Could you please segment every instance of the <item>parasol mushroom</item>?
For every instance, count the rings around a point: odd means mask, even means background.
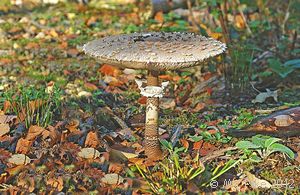
[[[150,32],[148,33],[138,33],[110,36],[100,39],[92,41],[84,45],[83,49],[85,53],[97,58],[100,62],[105,63],[123,68],[142,69],[148,70],[147,81],[147,87],[142,87],[143,81],[137,81],[141,94],[147,97],[144,144],[146,157],[154,160],[162,158],[162,151],[160,146],[158,130],[158,112],[159,100],[163,95],[163,91],[168,83],[164,82],[159,87],[159,71],[180,69],[199,65],[205,60],[211,57],[215,56],[224,52],[226,48],[225,44],[213,39],[191,33],[167,32]]]

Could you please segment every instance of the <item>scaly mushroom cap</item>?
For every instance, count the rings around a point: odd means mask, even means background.
[[[152,32],[148,33],[136,33],[111,36],[89,42],[82,47],[85,53],[97,58],[100,62],[118,66],[124,68],[155,70],[174,70],[198,65],[205,60],[211,57],[215,56],[224,52],[226,48],[226,45],[216,40],[191,33],[165,32]]]

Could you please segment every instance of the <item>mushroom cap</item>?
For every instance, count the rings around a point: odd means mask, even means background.
[[[200,65],[204,60],[222,53],[226,50],[226,45],[223,43],[213,39],[191,33],[167,32],[150,32],[148,33],[139,33],[115,35],[92,41],[84,45],[83,49],[85,53],[97,58],[100,62],[121,67],[122,68],[140,69],[155,70],[173,70]]]

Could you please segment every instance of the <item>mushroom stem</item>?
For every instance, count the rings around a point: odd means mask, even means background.
[[[158,120],[159,102],[159,98],[157,97],[149,97],[147,98],[146,111],[145,132],[145,143],[144,141],[145,149],[145,153],[147,157],[154,160],[161,159],[163,154],[160,146],[158,128]],[[147,86],[159,86],[159,78],[158,80],[159,72],[157,71],[150,70],[148,71],[147,82]]]

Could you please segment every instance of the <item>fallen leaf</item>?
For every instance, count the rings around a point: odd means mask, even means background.
[[[189,148],[189,142],[185,139],[180,139],[180,141],[183,147],[187,149]]]
[[[24,165],[18,165],[20,166],[16,166],[11,168],[6,169],[7,173],[8,171],[9,176],[11,176],[11,177],[16,175],[20,173],[24,167]]]
[[[8,160],[8,162],[16,165],[26,165],[30,163],[31,159],[27,156],[24,154],[13,154]]]
[[[24,138],[20,138],[17,143],[16,146],[16,152],[19,153],[25,154],[28,153],[33,142],[28,140]]]
[[[111,173],[121,173],[123,171],[124,167],[125,166],[121,163],[110,162],[109,165],[108,172]]]
[[[29,42],[25,47],[25,49],[29,49],[27,50],[34,49],[38,49],[40,45],[37,43],[33,42]]]
[[[72,48],[67,50],[67,54],[72,57],[76,57],[79,53],[79,52],[76,48]]]
[[[10,129],[9,125],[7,124],[1,124],[0,122],[0,136],[2,136],[8,133],[9,133]]]
[[[202,141],[197,141],[199,142],[194,142],[193,145],[193,150],[199,150],[200,149],[202,145]]]
[[[112,152],[117,153],[119,153],[119,155],[125,155],[123,156],[127,158],[125,159],[136,158],[138,155],[137,154],[128,152],[121,151],[113,149],[112,148]]]
[[[201,156],[205,156],[216,150],[217,148],[216,146],[208,142],[206,142],[202,140],[199,142],[203,142],[202,143],[200,150],[200,152],[199,150]]]
[[[98,89],[98,87],[92,83],[86,82],[84,85],[85,88],[89,90],[93,91]]]
[[[175,99],[171,98],[160,98],[160,102],[159,107],[162,109],[171,109],[175,107],[176,105]]]
[[[92,132],[92,131],[88,133],[86,137],[85,144],[84,143],[85,147],[90,147],[94,148],[98,147],[99,143],[100,143],[96,132]]]
[[[18,177],[17,186],[22,188],[29,192],[33,192],[35,189],[35,184],[34,177],[27,177],[26,173],[24,172],[22,172]]]
[[[11,153],[9,151],[2,149],[0,149],[0,161],[2,161],[7,159],[11,157]]]
[[[98,19],[97,17],[93,16],[91,16],[86,22],[87,27],[88,26],[92,26],[91,25],[96,23]]]
[[[171,75],[160,75],[159,78],[163,80],[171,81],[173,78]]]
[[[115,67],[110,65],[104,64],[99,70],[102,74],[111,76],[116,77],[120,74],[120,70],[119,69]]]
[[[87,159],[95,159],[99,157],[100,156],[100,152],[97,150],[93,148],[82,148],[78,154],[79,157]]]
[[[221,39],[223,35],[222,33],[213,32],[209,34],[209,36],[217,40]]]
[[[57,32],[53,29],[51,29],[49,33],[52,37],[56,37],[55,38],[59,36]]]
[[[43,131],[42,134],[43,140],[47,139],[45,138],[50,138],[51,140],[51,145],[55,143],[55,141],[59,140],[59,139],[61,135],[56,129],[56,128],[52,126],[48,126],[47,130],[48,128],[48,130]]]
[[[124,179],[124,178],[119,175],[115,173],[111,173],[113,174],[107,174],[100,180],[104,183],[111,185],[117,185],[121,183],[123,183]]]
[[[208,95],[211,96],[213,92],[213,89],[210,87],[209,86],[206,90]]]
[[[0,115],[0,124],[4,124],[9,123],[15,119],[18,118],[14,115]]]
[[[72,120],[68,121],[67,125],[65,127],[71,132],[78,132],[79,130],[78,129],[80,122],[79,120],[75,119],[70,119]]]
[[[197,104],[193,110],[193,112],[198,112],[202,110],[206,107],[206,104],[202,102],[201,102]]]
[[[115,144],[111,146],[110,145],[110,150],[109,152],[110,156],[110,160],[114,161],[115,162],[126,162],[128,159],[137,157],[139,155],[135,154],[135,150],[133,148],[124,146],[124,145],[119,144]]]
[[[85,91],[80,91],[77,96],[80,97],[91,97],[92,95],[92,93]]]
[[[258,94],[254,100],[252,100],[252,103],[262,103],[266,101],[266,99],[270,97],[274,99],[274,101],[276,101],[277,103],[278,99],[278,93],[277,89],[276,91],[271,91],[268,89],[266,89],[266,92],[262,92]]]
[[[289,126],[294,123],[295,123],[295,121],[291,116],[287,115],[279,115],[273,118],[277,119],[274,122],[275,125],[281,127],[285,127]]]
[[[51,186],[51,187],[55,188],[59,191],[62,191],[63,189],[63,182],[64,184],[63,179],[62,177],[55,178],[51,177],[47,179],[46,184]]]
[[[234,19],[235,19],[235,26],[240,29],[244,29],[245,27],[245,23],[242,16],[240,15],[236,15]]]
[[[30,126],[30,127],[25,138],[26,140],[31,141],[35,140],[36,137],[42,134],[42,133],[45,129],[36,125],[32,125],[34,126]]]
[[[147,100],[147,97],[143,96],[138,99],[138,103],[143,105],[146,104]]]
[[[11,107],[11,103],[10,102],[6,100],[5,102],[4,100],[3,106],[3,110],[5,114]],[[2,118],[2,116],[7,116],[5,115],[1,115],[0,118]]]
[[[258,178],[254,175],[247,171],[246,170],[245,174],[247,177],[247,179],[249,183],[253,189],[259,189],[263,188],[264,189],[268,189],[272,187],[272,186],[268,181],[261,179]]]
[[[157,22],[162,23],[164,22],[164,16],[162,11],[160,11],[156,13],[154,17],[154,18]]]

